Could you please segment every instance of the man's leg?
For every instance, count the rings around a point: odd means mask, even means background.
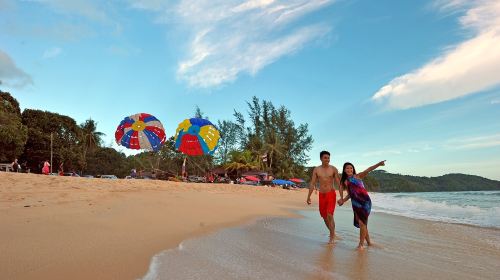
[[[330,227],[331,229],[330,224],[328,217],[328,216],[324,218],[323,217],[325,225],[330,232]]]
[[[327,243],[332,244],[334,243],[335,235],[335,225],[334,221],[333,216],[332,214],[327,214],[327,226],[330,232],[329,241],[329,242]]]

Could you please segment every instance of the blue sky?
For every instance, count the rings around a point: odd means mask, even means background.
[[[431,176],[458,172],[500,179],[500,0],[367,1],[329,0],[252,1],[138,0],[93,1],[89,0],[0,0],[0,88],[13,94],[24,108],[42,109],[70,116],[80,123],[90,117],[98,122],[98,129],[107,134],[106,145],[112,145],[115,128],[124,116],[147,111],[162,120],[168,135],[173,135],[178,123],[193,114],[196,104],[213,120],[232,119],[232,110],[246,111],[246,102],[255,96],[289,108],[296,123],[308,123],[314,142],[309,164],[317,164],[319,151],[326,149],[332,152],[332,163],[339,167],[346,161],[352,161],[360,170],[383,159],[388,160],[386,170],[396,173]]]

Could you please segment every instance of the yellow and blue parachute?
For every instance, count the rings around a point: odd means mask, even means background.
[[[187,155],[195,156],[200,155],[213,155],[218,146],[218,144],[220,137],[220,133],[210,121],[200,118],[189,118],[180,123],[177,129],[175,137],[175,148],[179,151]]]

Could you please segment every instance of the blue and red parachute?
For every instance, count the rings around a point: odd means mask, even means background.
[[[122,120],[115,133],[115,137],[116,143],[130,149],[141,149],[153,151],[158,151],[166,140],[165,131],[161,122],[155,117],[146,113],[140,113],[130,116],[129,116]]]

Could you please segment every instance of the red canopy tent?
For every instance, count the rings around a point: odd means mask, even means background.
[[[244,178],[247,180],[252,181],[256,181],[256,182],[260,181],[260,179],[254,176],[245,176]]]
[[[297,178],[293,178],[288,180],[291,181],[295,183],[301,183],[306,182],[302,179]]]

